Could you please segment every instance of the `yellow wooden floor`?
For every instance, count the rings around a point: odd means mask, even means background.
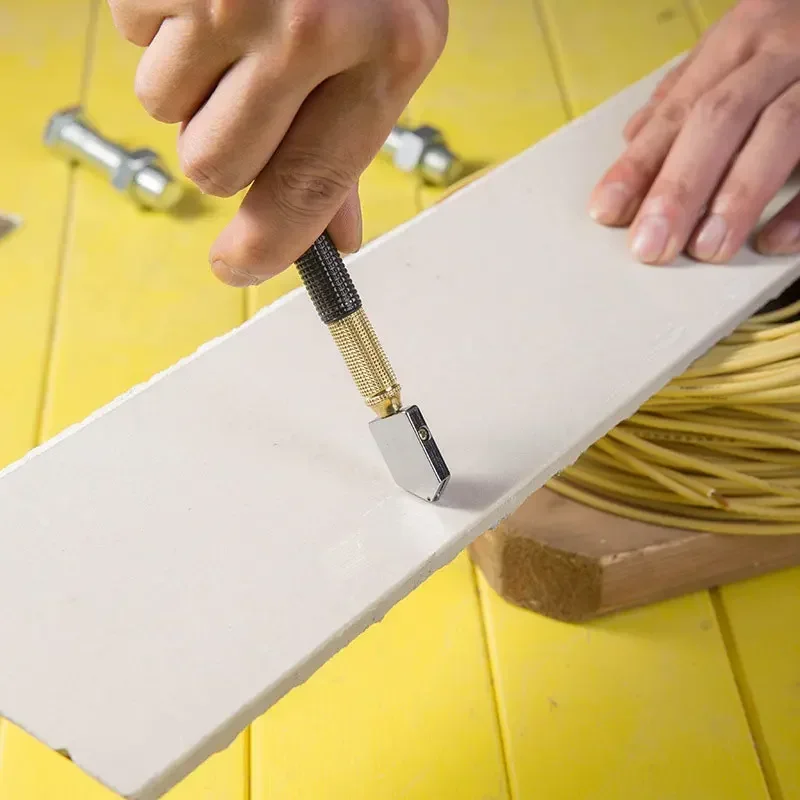
[[[800,800],[800,571],[788,572],[578,627],[560,624],[512,608],[497,599],[462,557],[427,583],[170,794],[171,800],[501,800]],[[209,200],[178,220],[139,213],[92,176],[57,163],[39,145],[43,123],[53,110],[80,100],[113,136],[162,150],[174,166],[174,130],[148,120],[131,94],[137,51],[119,40],[104,4],[90,0],[0,0],[0,84],[5,112],[0,137],[0,209],[22,214],[26,227],[0,243],[0,465],[234,325],[296,283],[292,272],[247,295],[216,284],[206,265],[207,247],[235,206]],[[686,48],[729,3],[719,0],[452,0],[451,39],[443,59],[408,109],[408,120],[441,125],[456,148],[475,161],[494,162],[508,157]],[[10,724],[0,722],[0,800],[109,800],[109,794]],[[362,182],[368,238],[409,218],[425,200],[409,179],[375,163]]]

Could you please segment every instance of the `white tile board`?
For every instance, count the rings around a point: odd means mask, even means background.
[[[584,212],[590,188],[621,148],[621,125],[655,85],[657,73],[349,260],[356,284],[405,388],[406,399],[421,405],[455,476],[440,506],[427,505],[394,487],[366,428],[370,418],[304,292],[297,292],[0,473],[0,712],[52,748],[66,748],[80,767],[122,796],[143,800],[159,797],[434,571],[495,523],[740,321],[789,284],[800,272],[795,258],[768,260],[746,252],[730,267],[647,268],[634,262],[627,251],[625,231],[601,229]]]

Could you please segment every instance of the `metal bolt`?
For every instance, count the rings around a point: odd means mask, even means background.
[[[159,156],[151,150],[128,151],[120,145],[105,138],[88,123],[79,107],[56,112],[49,120],[44,133],[44,143],[64,159],[94,167],[108,176],[112,185],[120,191],[126,193],[144,208],[162,210],[172,208],[181,198],[183,189],[160,163]]]
[[[418,430],[418,435],[421,441],[426,441],[429,437],[429,430],[425,427],[420,427]]]
[[[425,182],[438,186],[449,186],[463,173],[463,165],[459,158],[446,146],[442,132],[430,126],[423,126],[413,129],[395,125],[383,146],[382,151],[391,156],[395,166],[402,171],[419,173]]]

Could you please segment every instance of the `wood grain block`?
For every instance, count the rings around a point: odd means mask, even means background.
[[[717,586],[800,564],[800,536],[727,536],[679,530],[621,518],[582,505],[545,487],[534,493],[516,512],[472,543],[469,552],[494,590],[511,603],[560,620],[575,622]]]
[[[13,610],[0,616],[0,712],[53,749],[65,749],[79,767],[122,796],[147,800],[163,794],[438,569],[521,506],[525,500],[702,353],[799,276],[797,258],[770,259],[744,251],[730,269],[687,263],[676,269],[647,269],[630,258],[624,231],[600,228],[584,211],[591,186],[622,148],[622,123],[650,95],[660,71],[348,259],[354,278],[410,399],[421,405],[455,476],[441,504],[431,506],[404,493],[392,482],[366,428],[370,418],[304,292],[295,291],[230,333],[91,416],[0,473],[0,607]]]

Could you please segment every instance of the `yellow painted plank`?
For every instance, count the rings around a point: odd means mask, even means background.
[[[430,124],[442,129],[453,147],[468,161],[492,164],[509,158],[550,132],[564,121],[564,108],[532,0],[505,0],[501,3],[488,4],[483,0],[451,0],[449,41],[441,58],[410,104],[409,115],[416,124]]]
[[[231,202],[203,198],[195,203],[195,213],[178,216],[144,212],[116,192],[107,181],[86,170],[77,171],[74,229],[69,239],[62,295],[56,325],[56,342],[45,410],[44,436],[51,435],[196,349],[201,344],[243,321],[244,293],[224,286],[213,277],[208,266],[208,248],[232,211]],[[86,105],[90,117],[106,135],[130,145],[151,147],[162,154],[177,175],[176,129],[149,120],[133,94],[133,78],[140,51],[123,41],[112,25],[106,3],[101,4],[97,43]]]
[[[0,243],[0,466],[21,456],[36,443],[43,375],[48,355],[51,320],[59,271],[61,243],[68,208],[69,170],[52,160],[41,145],[41,134],[49,114],[63,102],[75,102],[80,95],[82,67],[87,41],[91,9],[90,0],[66,3],[61,0],[39,0],[38,4],[0,0],[0,71],[5,110],[2,143],[4,157],[0,182],[0,210],[21,215],[25,225]],[[0,719],[0,799],[5,800],[21,796],[10,792],[8,782],[10,754],[4,743],[17,737],[17,729]]]
[[[768,797],[715,614],[706,593],[585,626],[564,625],[512,607],[499,599],[482,580],[481,584],[514,797],[647,799],[673,797],[690,800],[712,797],[747,800]],[[583,113],[695,42],[691,18],[682,3],[638,0],[602,4],[589,0],[549,0],[540,4],[559,75],[573,113]]]
[[[444,53],[410,104],[408,114],[410,123],[432,125],[443,131],[449,145],[467,164],[470,171],[502,162],[522,151],[566,121],[564,99],[557,83],[534,0],[509,0],[489,6],[482,0],[450,0],[450,32]],[[440,190],[420,186],[420,201],[426,208],[441,196]]]
[[[730,650],[761,757],[774,800],[792,800],[800,797],[800,568],[725,587],[720,592],[723,621],[728,630]]]
[[[0,70],[4,109],[2,144],[3,160],[0,178],[0,211],[17,213],[25,220],[22,228],[0,242],[0,428],[0,467],[21,456],[35,444],[43,374],[50,338],[50,326],[68,196],[68,168],[52,160],[41,145],[42,130],[50,113],[61,104],[75,102],[80,95],[81,73],[90,13],[90,0],[40,0],[36,3],[0,0]]]
[[[435,575],[320,670],[307,683],[295,689],[252,726],[252,800],[398,800],[446,800],[499,800],[508,796],[477,601],[469,561],[464,555]]]
[[[541,797],[550,800],[662,800],[669,797],[684,800],[764,800],[768,797],[757,762],[749,744],[747,728],[712,609],[705,595],[698,595],[582,625],[566,625],[514,607],[499,598],[481,578],[481,590],[486,609],[509,752],[514,796],[518,798]]]
[[[0,800],[115,800],[118,796],[90,779],[66,758],[45,748],[31,737],[10,724],[5,731],[0,730]],[[226,750],[213,756],[179,785],[164,796],[164,800],[247,800],[247,733],[243,735]]]
[[[53,360],[45,409],[44,438],[86,415],[107,401],[242,320],[243,294],[220,286],[207,269],[206,250],[222,221],[222,204],[207,203],[208,211],[199,217],[175,219],[138,211],[102,180],[81,169],[76,174],[74,205],[56,322]],[[101,7],[88,100],[89,111],[108,135],[160,150],[175,169],[174,132],[148,120],[139,109],[131,89],[138,52],[119,39],[104,3]],[[8,723],[3,727],[0,754],[0,800],[39,800],[46,798],[101,800],[110,796],[69,762],[45,748]],[[47,72],[37,78],[37,91],[30,92],[30,81],[19,77],[19,85],[29,86],[25,98],[35,98],[39,117],[45,109],[39,107],[39,85],[49,110],[76,102],[76,88],[61,81],[62,70],[76,74],[57,41],[59,33],[74,46],[82,3],[31,0],[13,7],[26,11],[30,30],[42,26],[49,30]],[[169,795],[176,800],[243,800],[247,797],[249,748],[246,732],[229,748],[206,763]],[[59,205],[39,192],[27,202],[32,209],[38,201],[43,220],[35,225],[45,243],[47,214],[57,226],[63,215],[63,197]],[[33,268],[37,258],[43,261],[48,248],[37,249],[28,241],[32,254],[25,266],[25,278],[35,289],[38,279]],[[42,163],[63,180],[65,168],[46,158]],[[18,182],[35,187],[36,176],[20,172]],[[34,297],[18,313],[37,312]],[[32,65],[46,56],[37,50],[30,57]],[[40,119],[34,128],[27,132],[31,139],[39,135]],[[26,153],[31,144],[21,142],[20,153]]]
[[[612,3],[593,0],[539,0],[552,38],[555,57],[560,70],[573,115],[582,114],[606,99],[611,94],[651,72],[676,55],[694,44],[696,36],[692,21],[682,0],[618,0]]]

